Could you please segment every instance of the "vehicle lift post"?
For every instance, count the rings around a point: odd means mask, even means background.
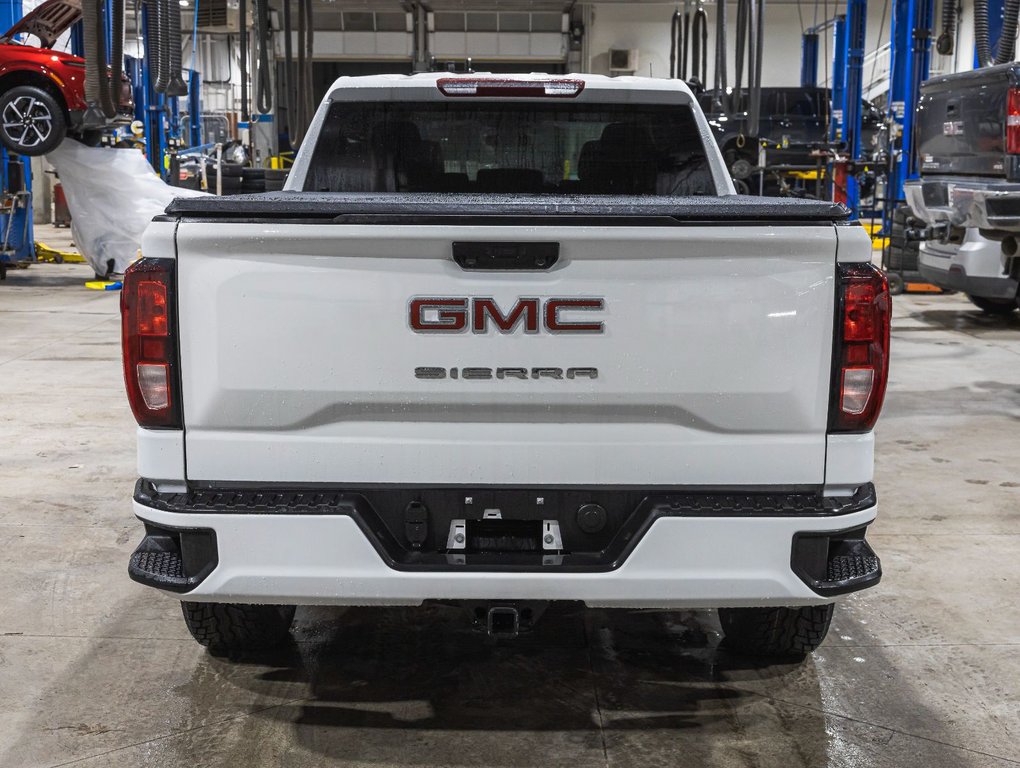
[[[0,213],[0,279],[6,276],[7,268],[17,264],[27,264],[35,260],[31,183],[31,164],[28,158],[13,158],[4,148],[0,148],[0,183],[4,205]],[[0,0],[0,23],[3,29],[8,29],[23,17],[22,0]],[[21,172],[11,170],[18,165]]]
[[[819,33],[812,29],[804,33],[802,37],[802,54],[801,87],[806,88],[817,88],[817,78],[819,51]]]
[[[858,218],[860,201],[856,175],[856,171],[861,161],[862,101],[863,93],[863,66],[866,26],[867,0],[847,0],[847,10],[843,40],[839,39],[839,21],[836,26],[837,35],[834,59],[834,75],[842,58],[846,63],[843,98],[842,133],[841,139],[846,146],[844,160],[834,163],[834,199],[847,205],[854,219]],[[833,101],[834,113],[836,106],[836,80],[834,76],[833,84]]]
[[[914,123],[921,83],[929,77],[930,59],[930,33],[934,16],[934,0],[894,0],[891,33],[890,93],[889,98],[893,150],[883,215],[883,232],[891,233],[893,211],[904,196],[903,186],[905,181],[918,176],[915,152]]]

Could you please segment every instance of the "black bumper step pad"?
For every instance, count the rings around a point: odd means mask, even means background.
[[[209,529],[191,528],[166,528],[145,522],[146,534],[130,557],[128,571],[131,578],[139,583],[174,592],[186,592],[192,590],[214,570],[218,562],[215,532]]]
[[[880,560],[865,539],[867,525],[841,531],[817,532],[805,532],[796,534],[793,541],[792,566],[795,573],[816,593],[823,596],[833,596],[847,593],[873,586],[880,581],[882,573]]]
[[[827,582],[845,582],[850,580],[863,579],[876,574],[880,569],[879,557],[871,555],[838,555],[829,560],[827,570]]]
[[[184,570],[182,556],[177,552],[153,551],[136,551],[131,556],[129,567],[140,573],[144,573],[153,579],[171,582],[184,582],[187,578]]]

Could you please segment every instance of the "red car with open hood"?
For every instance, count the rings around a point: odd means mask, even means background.
[[[69,134],[80,137],[82,133],[82,117],[87,106],[84,93],[85,61],[81,57],[53,49],[60,36],[81,18],[81,0],[48,0],[20,20],[0,38],[0,141],[9,151],[22,155],[42,155],[52,150]],[[122,76],[117,120],[131,120],[134,108],[130,80]],[[39,45],[31,45],[18,39],[34,37]]]

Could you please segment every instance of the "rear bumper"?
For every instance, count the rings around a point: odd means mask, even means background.
[[[1012,299],[1017,295],[1018,287],[1017,281],[1003,272],[1001,252],[999,243],[981,237],[972,230],[967,233],[964,243],[958,246],[947,245],[932,241],[923,242],[920,247],[918,267],[921,274],[925,279],[943,288],[960,291],[968,295],[997,299]]]
[[[912,179],[904,184],[905,198],[914,215],[931,225],[947,224],[957,227],[971,227],[1004,233],[1011,232],[1020,232],[1020,184],[993,179],[958,177]]]
[[[576,600],[592,606],[665,608],[821,604],[836,595],[875,585],[881,576],[880,564],[864,540],[864,531],[876,516],[877,508],[871,487],[868,494],[855,496],[856,502],[815,514],[749,514],[742,510],[719,510],[714,514],[693,513],[679,505],[672,512],[653,515],[621,556],[603,567],[578,567],[556,564],[525,568],[426,563],[420,567],[394,561],[365,521],[336,508],[332,513],[308,513],[304,510],[254,513],[230,511],[174,511],[134,501],[134,512],[146,524],[148,534],[132,558],[131,575],[136,580],[188,600],[230,602],[345,605],[416,605],[428,600]],[[159,539],[177,536],[188,543],[192,565],[191,580],[158,580],[173,555],[161,556]]]
[[[1017,296],[1018,283],[1008,277],[973,277],[968,275],[962,266],[955,265],[948,269],[940,269],[939,267],[921,262],[918,269],[924,279],[942,288],[959,291],[968,295],[993,299],[1011,299]]]

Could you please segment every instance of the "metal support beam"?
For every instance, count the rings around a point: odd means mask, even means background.
[[[819,46],[819,35],[814,32],[806,32],[802,37],[802,55],[801,86],[805,88],[813,88],[817,86],[817,81]]]
[[[846,15],[838,15],[835,19],[833,26],[833,72],[831,84],[831,107],[830,142],[842,142],[845,110],[846,70],[847,59]]]

